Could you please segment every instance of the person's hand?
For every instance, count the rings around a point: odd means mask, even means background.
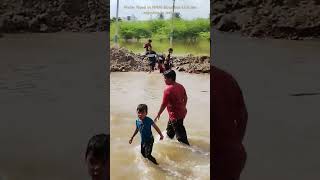
[[[129,140],[129,144],[131,144],[133,139],[132,138]]]
[[[161,133],[160,138],[160,140],[163,140],[164,137]]]
[[[155,123],[159,120],[160,116],[158,114],[154,120]]]

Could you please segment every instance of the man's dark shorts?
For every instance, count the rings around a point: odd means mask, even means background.
[[[183,119],[178,119],[180,120],[174,120],[170,121],[169,119],[167,126],[167,133],[168,137],[172,139],[176,134],[176,137],[178,141],[188,145],[190,145],[188,141],[187,134],[185,128],[183,124]]]
[[[141,154],[144,155],[142,156],[146,158],[150,156],[151,156],[152,151],[153,147],[154,139],[153,136],[151,139],[143,143],[141,143]]]

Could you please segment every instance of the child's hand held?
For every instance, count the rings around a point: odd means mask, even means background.
[[[158,115],[154,120],[154,122],[157,122],[159,120],[160,116]]]
[[[164,136],[162,135],[160,135],[160,140],[163,140]]]

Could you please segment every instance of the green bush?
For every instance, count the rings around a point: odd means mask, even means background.
[[[198,36],[202,39],[210,40],[210,32],[200,32]]]
[[[157,19],[159,20],[145,21],[125,21],[119,22],[119,34],[121,38],[125,40],[134,39],[138,40],[145,38],[151,38],[161,40],[170,38],[171,28],[171,20],[167,20]],[[180,40],[197,40],[198,38],[205,39],[210,38],[210,23],[209,19],[198,18],[200,19],[191,20],[175,19],[173,24],[174,24],[173,38]],[[114,38],[115,30],[115,25],[113,21],[110,27],[110,36]]]

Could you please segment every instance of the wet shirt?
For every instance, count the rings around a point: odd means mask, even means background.
[[[163,98],[163,103],[167,105],[167,110],[169,115],[169,119],[170,121],[173,120],[184,119],[187,113],[187,111],[185,101],[187,96],[186,93],[185,88],[180,84],[176,82],[177,83],[175,83],[171,85],[167,85],[164,91]]]
[[[139,119],[136,120],[136,126],[140,133],[141,137],[141,143],[144,143],[150,141],[152,138],[153,137],[151,127],[153,124],[154,123],[152,119],[146,116],[143,121]]]

